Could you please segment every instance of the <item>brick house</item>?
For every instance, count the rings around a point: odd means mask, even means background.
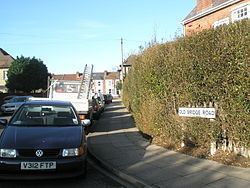
[[[250,0],[197,0],[197,4],[195,7],[182,22],[184,26],[184,35],[188,36],[189,35],[193,33],[201,31],[205,29],[214,28],[224,24],[227,24],[232,23],[239,20],[247,18],[250,18]]]
[[[5,85],[6,83],[7,77],[7,73],[9,68],[11,64],[15,59],[5,51],[1,48],[0,49],[0,92],[2,92],[6,93],[7,91],[7,89]]]

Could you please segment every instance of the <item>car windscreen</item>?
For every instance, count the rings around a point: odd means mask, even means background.
[[[9,125],[22,126],[71,126],[75,125],[75,126],[79,125],[79,122],[76,114],[74,110],[71,106],[51,105],[23,105],[17,112],[13,117],[10,122]]]

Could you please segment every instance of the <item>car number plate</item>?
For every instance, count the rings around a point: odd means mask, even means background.
[[[52,161],[48,162],[21,162],[21,170],[41,170],[52,169],[56,169],[56,162],[51,162]]]

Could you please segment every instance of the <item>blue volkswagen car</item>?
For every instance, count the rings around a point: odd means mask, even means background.
[[[90,124],[90,120],[85,120],[81,122],[72,104],[68,102],[56,101],[28,101],[23,104],[13,115],[9,122],[1,118],[0,123],[5,127],[0,137],[0,178],[60,178],[86,175],[86,166],[87,146],[84,128]]]

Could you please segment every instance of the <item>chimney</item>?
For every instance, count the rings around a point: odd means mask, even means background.
[[[198,13],[201,12],[206,9],[212,7],[213,3],[213,0],[197,0],[197,4],[196,8],[197,6],[197,11]]]
[[[104,73],[104,78],[108,75],[108,71],[105,70]]]
[[[78,72],[76,72],[76,80],[80,80],[82,76],[82,73]]]

